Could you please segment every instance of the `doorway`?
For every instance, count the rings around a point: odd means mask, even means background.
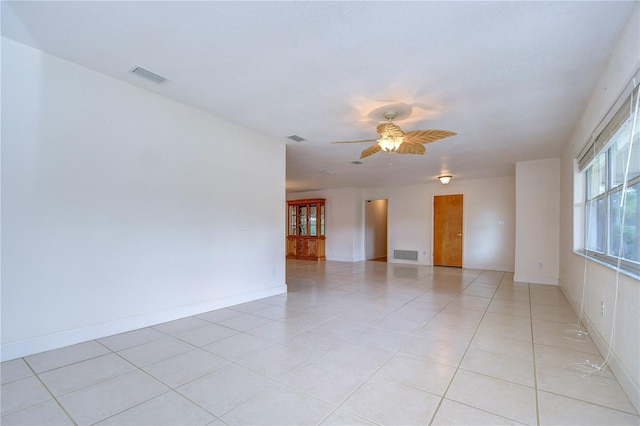
[[[463,194],[451,195],[434,196],[434,242],[433,265],[443,266],[462,267],[463,245]]]
[[[378,199],[376,200],[366,200],[365,205],[365,260],[371,260],[385,262],[387,261],[387,219],[388,199]]]

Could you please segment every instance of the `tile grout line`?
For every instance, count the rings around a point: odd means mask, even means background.
[[[539,389],[538,391],[558,396],[608,410],[617,411],[621,413],[638,417],[638,414],[633,406],[634,412],[630,412],[623,409],[603,404],[589,400],[581,399],[575,396],[565,394],[550,390],[545,390]],[[542,347],[566,350],[583,354],[587,356],[597,355],[602,357],[602,355],[597,347],[595,347],[597,353],[591,352],[587,352],[573,348],[571,349],[561,347],[547,344],[538,343],[534,345]],[[559,321],[547,320],[543,318],[536,319],[536,321],[554,324],[566,324],[566,321]],[[558,305],[537,303],[535,304],[539,306],[556,306]],[[568,305],[574,315],[577,316],[577,314],[571,305]],[[568,299],[560,287],[560,291],[565,299]],[[614,374],[614,382],[618,383],[617,379]],[[532,317],[532,330],[533,328],[533,315]],[[591,336],[589,342],[593,343]]]
[[[329,418],[333,414],[340,409],[344,410],[359,417],[363,418],[375,424],[379,424],[379,423],[360,414],[356,413],[344,408],[341,408],[343,404],[359,390],[361,389],[363,385],[382,369],[389,361],[392,358],[400,352],[406,346],[407,342],[406,342],[398,348],[394,353],[377,368],[359,385],[351,392],[339,403],[336,406],[332,411],[325,416],[319,424],[321,424]],[[432,290],[432,287],[421,294],[411,299],[388,314],[380,318],[381,319],[393,313],[402,307],[407,305],[424,294]],[[434,316],[422,326],[419,330],[412,334],[410,340],[418,334],[435,316]],[[400,383],[401,385],[427,393],[431,394],[431,393]],[[438,312],[439,314],[448,304],[453,302],[454,298]],[[384,297],[381,295],[374,299],[374,300],[380,297]],[[368,328],[372,327],[370,324]]]
[[[195,378],[187,382],[175,387],[166,383],[145,370],[118,354],[121,358],[130,363],[139,370],[168,387],[168,391],[162,394],[136,405],[140,405],[150,400],[170,392],[174,392],[180,396],[193,404],[207,413],[211,414],[215,420],[223,421],[222,417],[246,402],[262,394],[273,387],[272,385],[261,391],[254,394],[231,408],[220,415],[215,414],[178,390],[179,388],[195,382],[220,370],[231,365],[235,365],[248,370],[273,381],[280,383],[277,379],[271,377],[261,372],[255,370],[238,362],[224,357],[224,356],[210,352],[200,347],[184,341],[161,330],[155,330],[175,339],[182,341],[194,347],[194,349],[185,353],[191,352],[197,349],[199,349],[219,357],[229,362],[229,364],[207,372],[201,376]],[[185,354],[182,353],[148,365],[149,366]],[[235,335],[226,337],[228,338],[240,334],[249,334],[245,331],[231,330],[238,331]],[[280,343],[262,339],[270,343],[269,348]],[[134,407],[129,407],[127,409],[115,414],[112,417]],[[211,324],[222,325],[212,321]]]
[[[213,354],[231,362],[227,366],[232,364],[250,371],[275,382],[275,384],[269,386],[265,389],[252,395],[245,400],[232,407],[219,416],[211,412],[183,394],[173,387],[156,378],[158,380],[166,385],[171,389],[198,407],[211,414],[217,419],[223,421],[222,417],[248,401],[255,398],[273,388],[277,385],[282,385],[309,396],[329,404],[331,403],[305,391],[289,385],[283,382],[281,378],[272,377],[262,372],[240,363],[241,360],[232,360],[217,354]],[[225,367],[222,367],[211,371],[186,383],[182,384],[177,387],[181,387],[194,382],[215,372]],[[278,345],[286,348],[288,347],[279,341],[276,342],[256,336],[254,336],[270,343],[270,347]],[[312,327],[301,330],[299,334],[303,332],[312,330],[316,326],[328,321],[335,317],[334,316]],[[291,372],[304,368],[317,358],[313,358],[303,364]],[[246,334],[252,336],[249,332],[250,330],[241,331],[233,329],[240,334]],[[281,322],[277,320],[271,320],[274,322]],[[165,334],[162,330],[156,330]],[[145,372],[155,378],[152,374]],[[215,322],[210,323],[221,325]],[[334,409],[329,415],[335,411]],[[200,347],[197,348],[204,350]],[[175,338],[175,336],[170,336]]]
[[[540,412],[538,392],[537,372],[535,346],[533,326],[533,312],[531,292],[531,286],[528,282],[527,285],[529,296],[530,323],[531,339],[532,352],[533,364],[533,372],[535,401],[536,415],[537,424],[540,425]]]
[[[197,407],[210,414],[214,417],[214,421],[220,418],[219,417],[190,399],[188,397],[177,391],[177,389],[161,380],[145,370],[141,367],[128,360],[118,353],[114,352],[119,357],[130,364],[136,369],[142,373],[149,376],[153,379],[166,386],[168,389],[167,391],[134,405],[105,418],[99,420],[95,423],[99,423],[109,418],[113,417],[145,403],[168,393],[173,392],[186,399]],[[218,370],[216,369],[198,378],[198,379]],[[195,379],[191,381],[198,380]],[[171,357],[167,359],[173,358]],[[184,385],[180,385],[179,387]]]
[[[77,423],[59,400],[57,396],[53,393],[39,375],[42,374],[79,364],[113,354],[114,355],[124,360],[126,363],[131,364],[134,369],[130,371],[125,372],[99,380],[96,382],[79,388],[69,392],[64,393],[58,396],[63,397],[84,389],[90,388],[115,378],[120,377],[133,371],[136,369],[141,370],[141,368],[137,366],[130,361],[126,359],[116,352],[107,347],[96,339],[86,342],[95,342],[103,347],[110,352],[82,360],[76,361],[69,364],[57,367],[38,373],[34,369],[25,357],[21,358],[32,372],[34,377],[38,379],[38,380],[52,397],[52,398],[56,403],[75,425],[77,425]],[[42,403],[38,403],[28,407],[25,407],[20,410],[16,411],[17,412],[33,407]],[[156,378],[152,376],[156,381]]]
[[[321,420],[319,424],[325,421],[333,414],[342,407],[343,404],[352,396],[385,365],[386,365],[389,360],[398,353],[404,345],[400,346],[394,353],[377,368],[359,385],[338,403],[333,410],[332,410]],[[432,289],[431,288],[416,296],[407,301],[390,312],[377,319],[374,323],[392,314],[401,308],[407,305]],[[354,413],[352,411],[342,408],[344,410],[359,417],[363,418],[377,425],[378,423],[360,414]],[[292,387],[297,390],[301,391],[308,395],[326,402],[329,402],[294,386]],[[374,327],[371,322],[366,328],[374,328],[388,332],[397,333],[393,331]],[[414,337],[430,320],[417,331],[410,337]],[[419,280],[420,279],[415,279],[404,285],[408,285]],[[384,296],[387,292],[372,299],[374,300]],[[304,367],[301,367],[288,374],[290,374]],[[360,292],[356,291],[353,294]]]
[[[386,360],[375,370],[359,385],[337,404],[329,403],[335,406],[318,424],[322,424],[324,422],[339,409],[344,410],[354,415],[362,418],[375,424],[380,424],[375,421],[365,416],[353,412],[344,408],[341,408],[344,403],[352,396],[386,364],[392,357],[400,351],[398,348],[395,353]],[[405,306],[422,295],[422,294],[413,298],[394,310],[374,321],[374,323],[390,315],[402,307]],[[297,390],[301,391],[308,395],[326,402],[329,402],[294,386],[292,387]],[[385,295],[380,295],[371,300],[375,300]],[[375,328],[370,324],[365,327],[368,328]],[[290,374],[300,369],[300,368],[288,373]],[[350,294],[358,293],[360,291],[356,291]],[[345,342],[335,347],[337,347],[348,342]],[[418,281],[417,279],[410,282]],[[423,294],[429,291],[428,289]],[[390,331],[389,329],[384,331]],[[337,316],[333,318],[339,317]]]
[[[53,400],[63,412],[71,421],[73,425],[77,426],[79,424],[75,420],[57,398],[50,389],[39,376],[28,362],[24,356],[23,360],[27,365],[28,367],[33,373],[36,378],[51,396]],[[19,411],[39,405],[35,404],[29,407],[26,407]]]
[[[137,370],[143,374],[164,385],[169,389],[167,391],[135,404],[109,416],[98,420],[94,424],[99,423],[107,419],[118,415],[124,412],[141,405],[160,396],[164,395],[171,392],[175,392],[206,412],[210,414],[216,419],[219,417],[187,398],[176,390],[175,388],[156,377],[131,361],[127,359],[118,352],[107,347],[96,339],[94,341],[104,347],[116,356],[132,366],[133,369],[98,381],[70,392],[59,396],[64,396],[81,390],[90,388],[116,378],[121,377]],[[34,373],[53,397],[56,402],[69,417],[73,421],[74,425],[77,425],[73,418],[46,385],[34,371]],[[90,358],[86,360],[78,361],[71,364],[46,371],[51,371],[98,358],[110,354],[104,354],[99,356]],[[166,359],[174,358],[183,354],[178,354]],[[171,337],[173,337],[159,330],[155,330]],[[191,350],[184,353],[193,352],[197,347]],[[135,345],[132,347],[140,346],[142,345]],[[32,367],[28,365],[30,369]]]
[[[457,375],[461,365],[476,335],[481,323],[485,316],[488,308],[494,296],[492,296],[489,303],[485,309],[484,308],[483,314],[475,328],[474,332],[470,339],[468,344],[457,365],[449,383],[446,388],[442,395],[438,404],[428,424],[432,425],[450,388]],[[460,293],[454,300],[481,275],[482,275],[482,271],[479,275],[466,285]],[[500,280],[501,281],[504,276],[504,272]],[[500,285],[498,283],[498,288]]]
[[[508,420],[513,421],[519,424],[521,423],[520,421],[507,417],[501,414],[497,414],[468,404],[457,401],[453,401],[455,402],[472,408],[489,414],[493,416],[497,416]],[[521,386],[530,387],[520,384],[522,383],[513,382],[509,380],[503,379],[498,379],[495,377],[482,373],[471,371],[475,374],[494,379],[500,380]],[[471,341],[467,348],[459,365],[456,369],[456,371],[445,393],[448,392],[450,386],[458,371],[461,369],[460,366],[471,344]],[[490,312],[485,311],[481,320],[477,327],[479,329],[480,324],[484,318],[485,314]],[[431,421],[434,420],[437,413],[435,413]],[[438,406],[438,411],[442,402],[442,401]],[[495,299],[492,296],[491,301]],[[445,398],[443,395],[442,399],[444,400]],[[474,338],[476,333],[474,331]],[[463,371],[469,371],[464,369],[463,369]],[[501,285],[499,283],[498,287]],[[496,299],[497,301],[501,299]],[[517,357],[513,359],[518,359]],[[504,277],[504,274],[501,281]],[[497,293],[497,288],[496,291]],[[494,295],[495,297],[495,292]],[[473,336],[472,339],[473,341]],[[535,393],[535,389],[534,390]]]
[[[104,418],[102,418],[93,423],[93,425],[97,424],[105,420],[116,416],[124,412],[141,405],[160,396],[164,395],[173,391],[175,391],[172,387],[162,381],[146,371],[141,367],[135,364],[131,361],[127,359],[118,352],[112,350],[97,340],[95,341],[109,350],[115,355],[133,367],[133,370],[129,371],[113,376],[76,390],[77,391],[69,392],[68,394],[84,389],[90,388],[115,378],[121,377],[137,370],[143,374],[164,385],[169,389],[167,391],[140,402],[124,409]],[[161,330],[155,330],[160,332],[164,334]],[[141,346],[140,344],[135,346]],[[214,416],[217,420],[217,416]]]

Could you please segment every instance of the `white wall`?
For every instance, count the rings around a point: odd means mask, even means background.
[[[340,203],[342,207],[332,210],[332,215],[327,215],[327,229],[334,229],[334,235],[327,234],[327,247],[332,244],[334,250],[354,253],[352,258],[331,259],[327,254],[328,260],[342,260],[351,261],[364,259],[364,248],[362,244],[364,237],[364,205],[368,199],[388,199],[388,261],[392,263],[416,263],[426,265],[432,265],[433,225],[433,199],[434,195],[464,194],[464,238],[463,268],[486,269],[514,272],[515,218],[515,179],[511,177],[456,181],[455,176],[452,182],[445,186],[437,183],[400,187],[368,188],[358,191],[351,189],[339,189],[287,194],[288,199],[322,197],[333,203]],[[391,253],[395,250],[415,250],[419,252],[418,262],[394,260]],[[332,220],[339,224],[335,229]],[[355,204],[356,212],[351,212]]]
[[[326,198],[325,211],[325,253],[327,260],[352,262],[354,261],[363,260],[364,254],[355,257],[354,251],[361,250],[362,244],[356,240],[356,235],[362,233],[361,227],[364,219],[356,217],[356,201],[358,192],[354,187],[328,190],[292,193],[287,194],[287,200],[292,200],[312,198]]]
[[[560,192],[558,183],[560,179],[560,158],[522,162],[516,163],[516,221],[515,266],[514,281],[557,285],[559,273],[559,202]]]
[[[367,200],[365,207],[365,259],[373,259],[387,256],[387,199],[379,199],[377,200]]]
[[[606,354],[609,346],[613,346],[614,352],[611,367],[636,408],[640,412],[640,324],[640,280],[624,275],[617,275],[615,271],[608,267],[584,258],[573,251],[574,241],[580,242],[582,238],[574,238],[574,234],[582,231],[581,221],[573,219],[582,213],[575,211],[581,207],[579,203],[574,206],[574,183],[582,187],[580,176],[575,174],[575,159],[588,141],[593,131],[640,67],[640,6],[636,5],[623,32],[615,50],[565,148],[561,166],[560,243],[560,287],[578,312],[584,292],[586,322],[601,353]],[[611,332],[614,321],[617,329],[615,340],[611,340]],[[618,308],[615,317],[613,310],[617,288]],[[603,300],[606,305],[605,316],[601,315],[600,307]]]
[[[2,354],[3,360],[112,334],[286,291],[282,215],[285,196],[285,144],[122,82],[6,39],[2,41]]]

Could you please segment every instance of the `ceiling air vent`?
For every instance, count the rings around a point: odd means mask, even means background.
[[[136,65],[130,72],[141,77],[158,84],[164,83],[167,79],[161,76],[143,68]]]
[[[326,175],[335,175],[336,173],[337,172],[327,169],[323,169],[325,170],[320,170],[319,173]]]
[[[296,142],[301,142],[307,140],[297,135],[291,135],[287,137],[289,139]]]
[[[363,164],[364,163],[358,160],[354,161],[353,161],[350,163],[357,165]]]

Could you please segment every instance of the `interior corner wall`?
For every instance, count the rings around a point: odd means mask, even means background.
[[[631,14],[605,69],[567,143],[561,161],[560,248],[560,287],[577,313],[583,307],[583,321],[600,352],[605,356],[611,347],[612,351],[610,367],[638,412],[640,412],[640,328],[640,279],[618,273],[612,268],[584,257],[574,251],[574,243],[582,241],[578,234],[582,232],[582,223],[575,218],[581,215],[575,204],[574,191],[580,191],[584,183],[575,166],[576,159],[589,140],[591,135],[634,75],[640,68],[640,5],[636,4]],[[616,327],[615,339],[611,339],[614,322]],[[601,310],[603,301],[606,307],[604,316]],[[613,309],[617,300],[617,309]]]
[[[2,242],[1,288],[2,360],[6,360],[212,310],[286,291],[283,209],[285,198],[285,144],[200,111],[4,38],[2,42]]]
[[[522,282],[557,285],[559,274],[559,242],[560,162],[559,158],[547,159],[516,163],[516,208],[515,263],[514,280]]]

